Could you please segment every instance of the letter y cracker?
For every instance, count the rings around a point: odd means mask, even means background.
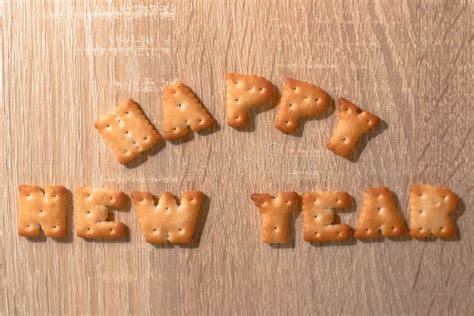
[[[196,132],[210,127],[215,123],[214,119],[206,110],[190,88],[181,82],[176,83],[168,86],[164,89],[163,94],[164,135],[164,139],[169,140],[173,140],[187,135],[190,129]]]
[[[251,198],[254,202],[256,207],[260,209],[262,216],[262,225],[263,231],[262,238],[263,242],[268,244],[279,243],[286,244],[288,241],[288,218],[289,214],[294,208],[297,203],[299,197],[296,192],[282,192],[284,193],[279,193],[277,198],[275,198],[269,194],[263,193],[256,193],[251,195]]]
[[[359,216],[354,234],[355,237],[359,239],[373,239],[380,236],[389,237],[395,237],[404,235],[407,231],[403,223],[402,218],[397,209],[390,190],[386,187],[381,187],[379,188],[369,188],[364,194],[364,202]]]
[[[303,234],[304,240],[308,242],[327,241],[340,241],[350,239],[352,230],[350,226],[345,224],[334,224],[334,211],[331,209],[340,208],[348,208],[350,205],[350,197],[348,193],[344,192],[309,192],[303,194]]]
[[[105,115],[100,119],[95,122],[95,126],[120,163],[125,164],[136,158],[141,154],[160,142],[161,137],[143,113],[136,102],[130,99],[126,99],[111,112]]]
[[[273,86],[269,81],[262,77],[254,75],[228,73],[226,79],[226,91],[227,119],[227,125],[236,128],[242,128],[246,126],[248,121],[248,111],[250,108],[260,106],[271,101]]]
[[[275,124],[276,128],[285,133],[294,133],[298,127],[298,121],[300,117],[311,116],[316,116],[327,110],[329,105],[329,96],[325,91],[314,85],[293,79],[288,79],[284,82],[281,99],[278,106],[278,111]]]
[[[44,191],[39,186],[19,185],[19,192],[18,232],[20,236],[31,237],[38,237],[40,234],[40,226],[43,231],[45,236],[59,238],[66,236],[67,223],[68,194],[66,188],[62,186],[47,186]]]
[[[426,185],[413,185],[410,190],[409,209],[410,207],[410,235],[414,238],[420,239],[429,237],[432,235],[439,238],[447,238],[455,236],[456,230],[452,220],[450,217],[457,205],[459,198],[446,187]]]
[[[127,203],[127,196],[122,192],[118,192],[88,187],[80,187],[75,189],[75,198],[76,228],[77,235],[83,238],[110,239],[118,239],[124,237],[125,233],[125,226],[122,222],[108,221],[109,213],[108,207],[115,208],[124,208]]]
[[[359,139],[363,134],[376,127],[380,123],[380,118],[369,112],[363,111],[357,106],[343,98],[339,98],[339,121],[333,131],[332,136],[327,144],[327,148],[334,152],[336,154],[345,158],[349,158]]]
[[[203,193],[198,191],[193,192],[184,192],[179,204],[171,193],[167,192],[162,193],[157,204],[154,196],[148,192],[132,192],[132,199],[140,224],[142,232],[145,237],[145,241],[149,243],[166,243],[166,242],[183,244],[192,242],[192,240],[203,198]]]

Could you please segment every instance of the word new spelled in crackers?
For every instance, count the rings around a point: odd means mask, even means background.
[[[163,90],[163,100],[164,132],[163,137],[167,140],[174,140],[186,136],[190,130],[195,132],[209,128],[215,124],[215,120],[206,110],[190,88],[181,82],[176,83],[168,86]]]
[[[140,154],[145,152],[160,142],[161,137],[149,121],[145,116],[137,103],[131,99],[127,99],[121,103],[112,111],[95,122],[95,126],[107,144],[111,149],[117,160],[122,164],[126,164],[139,156]]]

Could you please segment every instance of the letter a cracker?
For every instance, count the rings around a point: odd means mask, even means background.
[[[168,86],[163,90],[163,102],[164,130],[163,138],[167,140],[174,140],[186,136],[190,129],[195,132],[211,127],[215,123],[214,119],[206,110],[190,88],[181,82],[176,83]]]

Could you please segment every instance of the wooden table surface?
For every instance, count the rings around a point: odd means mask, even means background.
[[[473,315],[474,307],[473,121],[473,1],[182,1],[142,2],[117,1],[3,1],[0,5],[1,147],[0,314],[92,314],[216,314],[395,314]],[[260,242],[260,215],[248,197],[254,192],[345,190],[354,197],[355,204],[347,213],[340,213],[341,221],[354,226],[360,210],[363,192],[367,187],[387,185],[397,194],[401,210],[407,219],[408,189],[414,182],[448,186],[462,198],[456,218],[461,237],[453,241],[392,241],[313,245],[302,241],[302,216],[295,215],[291,223],[293,240],[288,247],[271,247]],[[33,241],[17,236],[17,186],[21,184],[63,184],[72,192],[76,186],[88,185],[125,191],[171,192],[177,195],[186,190],[199,189],[209,196],[198,223],[198,237],[191,247],[156,247],[144,242],[134,210],[114,211],[115,218],[129,226],[128,239],[118,242],[86,241],[74,235],[71,207],[69,236],[63,241],[41,238]],[[284,135],[273,127],[276,110],[257,113],[253,126],[241,132],[226,126],[224,77],[226,72],[261,73],[279,87],[288,76],[314,83],[328,91],[335,99],[343,96],[382,117],[385,125],[363,141],[353,162],[344,160],[324,148],[338,115],[332,114],[323,119],[307,120],[297,136]],[[158,130],[162,130],[161,88],[179,78],[193,89],[220,124],[211,133],[197,134],[186,142],[168,143],[126,168],[117,162],[93,126],[93,122],[128,96],[137,100]]]

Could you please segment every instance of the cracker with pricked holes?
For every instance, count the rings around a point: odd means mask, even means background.
[[[259,208],[262,215],[262,242],[270,244],[279,243],[284,244],[288,243],[288,220],[289,214],[294,208],[297,203],[299,197],[296,192],[280,192],[276,198],[267,193],[256,193],[251,195],[251,198],[254,202],[257,208]]]
[[[303,194],[302,202],[303,222],[303,234],[304,240],[308,242],[329,241],[341,241],[350,239],[352,234],[352,230],[350,226],[346,224],[334,224],[334,213],[333,209],[348,208],[350,205],[350,197],[348,193],[344,192],[309,192]]]
[[[215,119],[209,114],[190,88],[181,82],[177,82],[166,87],[163,92],[163,100],[164,132],[163,137],[167,140],[174,140],[186,136],[190,129],[195,132],[208,128],[215,124]]]
[[[120,163],[125,164],[138,157],[141,153],[145,152],[160,142],[161,137],[149,121],[145,116],[137,103],[131,99],[127,99],[121,103],[112,111],[95,122],[95,126],[104,139],[106,143],[111,149],[117,159]]]
[[[328,109],[330,99],[328,94],[323,90],[312,84],[292,79],[288,79],[284,82],[281,99],[279,103],[275,126],[276,128],[285,133],[293,133],[297,130],[299,118],[303,117],[316,116],[322,113]]]
[[[145,241],[149,243],[167,243],[165,242],[184,244],[191,243],[197,222],[198,217],[203,199],[203,193],[199,191],[183,192],[179,204],[171,193],[167,192],[162,193],[156,204],[156,198],[150,192],[134,192],[131,194],[133,202],[140,224],[142,232],[145,237]]]
[[[45,236],[49,237],[60,238],[66,236],[67,224],[67,218],[68,196],[67,189],[63,186],[46,186],[44,192],[39,186],[27,185],[22,185],[18,186],[19,194],[18,232],[20,236],[31,237],[38,237],[40,234],[40,227],[43,231]]]
[[[348,158],[351,156],[353,150],[356,146],[360,137],[365,133],[374,128],[379,124],[380,118],[370,112],[364,111],[349,101],[343,98],[339,98],[339,120],[336,126],[333,130],[331,138],[327,144],[327,148],[334,152],[336,154],[343,157]]]
[[[125,208],[127,204],[127,197],[123,192],[119,192],[96,188],[88,187],[78,187],[75,191],[74,203],[76,223],[76,231],[78,236],[83,238],[102,239],[117,239],[125,237],[125,225],[121,222],[113,221],[109,221],[109,212],[108,207],[113,208]]]
[[[227,124],[232,127],[237,128],[242,128],[246,126],[248,122],[248,112],[250,108],[261,106],[271,101],[272,96],[273,86],[270,82],[261,76],[245,74],[229,73],[226,77],[226,95],[227,117]]]
[[[388,237],[395,237],[404,235],[407,231],[405,227],[401,216],[397,208],[393,199],[392,192],[386,187],[380,187],[378,188],[369,188],[364,194],[364,200],[354,233],[354,236],[359,239],[374,239],[381,236]]]
[[[432,235],[439,238],[448,238],[456,235],[456,228],[450,216],[456,207],[460,198],[446,187],[419,184],[421,185],[413,185],[410,189],[409,207],[410,211],[410,235],[414,238],[421,239],[428,238]]]

